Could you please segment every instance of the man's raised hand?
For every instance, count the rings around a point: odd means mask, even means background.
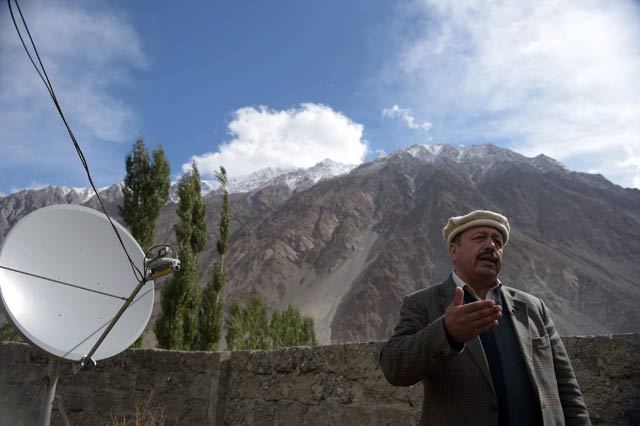
[[[498,325],[498,320],[502,314],[501,306],[497,305],[492,301],[480,301],[464,304],[464,292],[461,287],[456,287],[454,299],[452,303],[447,307],[444,317],[444,325],[447,333],[454,342],[462,344],[470,340],[476,336]]]

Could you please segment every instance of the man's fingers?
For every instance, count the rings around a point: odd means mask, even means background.
[[[468,322],[468,323],[473,329],[477,330],[482,328],[488,324],[489,324],[500,319],[501,315],[501,313],[497,312],[499,313],[494,313],[478,319],[472,322]]]
[[[470,303],[465,304],[460,308],[460,312],[468,315],[476,311],[495,306],[495,302],[490,300],[486,300],[484,301],[478,301]]]
[[[501,307],[494,305],[495,306],[486,307],[469,312],[464,312],[463,317],[464,321],[471,323],[484,318],[493,316],[501,312]]]
[[[498,325],[498,321],[496,320],[492,320],[492,321],[476,330],[477,335],[478,335],[490,330]]]
[[[464,293],[461,288],[456,287],[453,301],[445,314],[445,326],[452,339],[458,342],[463,342],[468,340],[495,327],[502,314],[502,308],[493,301],[477,301],[470,303],[464,304]]]
[[[454,299],[452,303],[453,305],[457,305],[459,306],[463,305],[464,296],[464,292],[461,288],[456,286]]]

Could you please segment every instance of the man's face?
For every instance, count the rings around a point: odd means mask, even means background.
[[[468,229],[460,233],[460,246],[454,243],[450,244],[450,256],[457,274],[467,283],[484,282],[490,281],[494,283],[501,269],[503,250],[503,238],[501,233],[497,229],[486,226],[481,226]]]

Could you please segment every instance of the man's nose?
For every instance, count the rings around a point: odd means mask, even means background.
[[[497,250],[497,246],[494,240],[490,238],[489,238],[485,240],[483,246],[484,249],[492,249],[490,250],[495,251]]]

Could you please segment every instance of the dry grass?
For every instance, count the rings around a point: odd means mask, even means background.
[[[116,416],[111,416],[111,426],[164,426],[166,421],[166,417],[165,413],[166,407],[162,406],[161,407],[155,406],[153,399],[155,398],[151,392],[146,400],[137,400],[135,417],[132,419],[127,419],[126,416],[121,419]]]

